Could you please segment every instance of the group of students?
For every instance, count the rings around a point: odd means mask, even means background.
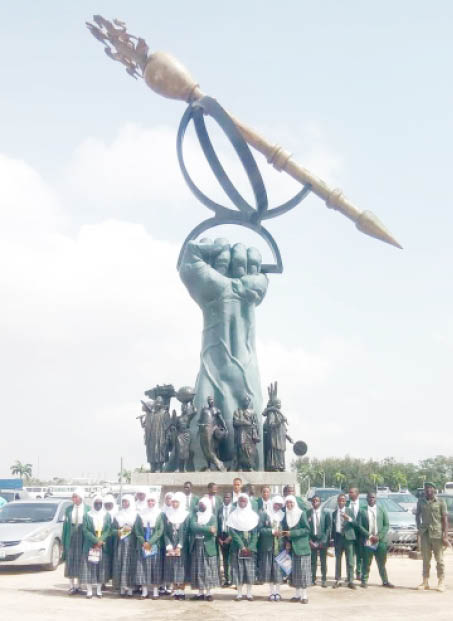
[[[138,492],[135,497],[125,494],[118,509],[113,496],[94,497],[91,508],[85,504],[82,489],[73,494],[73,504],[66,510],[63,531],[65,574],[70,580],[70,594],[75,594],[86,584],[86,597],[102,597],[102,588],[112,579],[113,587],[123,597],[132,597],[137,590],[142,598],[173,594],[175,600],[185,599],[186,584],[199,592],[190,599],[213,601],[212,589],[220,586],[223,573],[222,586],[236,585],[235,601],[253,601],[252,588],[257,582],[269,584],[269,601],[281,601],[280,586],[285,581],[296,589],[291,601],[308,604],[308,587],[315,583],[317,566],[320,557],[322,586],[327,587],[327,550],[333,538],[336,558],[335,587],[341,586],[341,565],[343,553],[346,557],[348,586],[353,587],[354,558],[362,586],[366,586],[372,557],[376,558],[384,586],[391,587],[385,571],[387,514],[375,505],[375,495],[368,494],[368,510],[358,510],[358,497],[354,500],[355,490],[350,490],[349,507],[343,494],[339,496],[337,509],[331,514],[320,509],[321,500],[315,496],[310,504],[296,496],[294,486],[285,486],[282,496],[272,496],[269,487],[263,486],[259,499],[255,497],[252,485],[243,492],[241,479],[234,479],[232,491],[224,492],[223,501],[217,494],[217,485],[209,483],[206,495],[200,498],[193,495],[191,482],[185,482],[183,492],[167,493],[160,508],[158,495]]]

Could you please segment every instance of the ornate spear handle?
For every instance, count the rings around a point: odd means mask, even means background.
[[[118,20],[111,22],[100,16],[93,16],[99,27],[89,23],[87,25],[92,34],[106,46],[105,50],[108,56],[124,64],[128,73],[134,77],[141,76],[153,91],[168,98],[178,99],[191,103],[204,96],[198,85],[186,68],[178,60],[168,53],[159,51],[148,54],[149,49],[144,40],[128,34],[124,24]],[[351,202],[345,198],[341,190],[330,188],[325,182],[293,160],[290,153],[278,145],[272,143],[231,115],[230,116],[248,144],[264,155],[269,163],[279,171],[283,171],[302,184],[310,184],[311,191],[323,199],[328,207],[337,210],[354,222],[359,231],[402,249],[402,247],[371,211],[361,211]],[[110,45],[116,50],[113,52]]]

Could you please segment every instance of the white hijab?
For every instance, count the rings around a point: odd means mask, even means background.
[[[252,509],[249,497],[247,494],[241,493],[238,496],[238,503],[236,509],[232,511],[228,519],[227,526],[243,532],[252,530],[257,526],[259,519],[258,514]],[[244,497],[247,501],[247,505],[243,508],[239,506],[239,500]]]
[[[299,522],[302,511],[298,506],[296,497],[292,495],[288,495],[285,499],[285,506],[288,501],[292,501],[294,503],[294,507],[291,511],[286,507],[286,521],[289,528],[293,528]]]
[[[276,512],[274,510],[274,504],[279,504],[283,507],[285,503],[283,498],[278,495],[274,495],[271,500],[271,504],[270,508],[266,512],[270,519],[272,523],[276,522],[279,524],[283,519],[285,515],[282,509]]]
[[[103,501],[101,495],[96,495],[93,499],[92,503],[92,507],[88,514],[93,521],[95,531],[102,531],[104,524],[104,519],[107,513],[107,512],[103,506]],[[101,503],[101,507],[98,511],[94,507],[95,501],[99,501]]]
[[[171,504],[168,507],[167,504],[166,505],[165,501],[169,496],[171,500],[172,499],[174,495],[173,492],[167,492],[164,497],[164,501],[162,507],[162,512],[166,515],[168,515],[168,512],[172,509]]]
[[[84,509],[84,505],[83,501],[85,496],[85,490],[79,487],[74,490],[73,495],[77,495],[82,501],[79,505],[73,504],[72,516],[71,517],[72,524],[76,525],[80,525],[83,523]]]
[[[103,505],[106,512],[110,514],[112,520],[114,519],[118,512],[118,507],[116,503],[115,499],[112,494],[107,494],[103,499]],[[110,503],[113,505],[112,509],[108,510],[105,507],[105,505]]]
[[[202,503],[205,507],[205,512],[197,511],[197,523],[203,526],[207,524],[213,515],[211,503],[209,497],[205,496],[200,499],[199,503]]]
[[[172,501],[175,500],[179,501],[179,506],[176,510],[173,506],[165,513],[169,522],[173,524],[178,525],[182,523],[186,518],[189,513],[185,508],[185,501],[186,497],[184,493],[180,492],[176,492],[172,497]]]
[[[139,512],[139,514],[143,522],[144,527],[149,526],[154,529],[158,516],[162,513],[158,505],[159,495],[156,493],[152,493],[148,495],[147,500],[151,499],[155,499],[155,505],[151,508],[147,505],[146,510]]]
[[[137,513],[135,507],[135,500],[133,496],[128,494],[122,497],[122,500],[129,500],[129,507],[126,509],[122,507],[119,510],[116,516],[116,521],[120,527],[127,525],[131,527],[134,525],[136,519]]]
[[[144,493],[146,498],[142,501],[135,501],[135,507],[137,512],[141,517],[142,513],[146,512],[148,509],[147,500],[149,496],[147,492],[143,490],[139,490],[138,494],[139,493]]]

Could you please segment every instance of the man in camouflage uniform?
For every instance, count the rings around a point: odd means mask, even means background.
[[[448,526],[447,509],[445,501],[436,497],[436,490],[434,484],[430,482],[425,482],[424,487],[424,497],[419,498],[416,511],[416,518],[417,526],[420,538],[420,545],[423,561],[423,582],[417,587],[421,590],[427,590],[430,588],[428,583],[430,571],[431,559],[433,553],[434,555],[437,567],[438,584],[437,591],[444,591],[444,569],[443,548],[448,546]]]

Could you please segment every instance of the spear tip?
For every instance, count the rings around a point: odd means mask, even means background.
[[[366,234],[403,250],[403,248],[384,226],[373,212],[369,211],[363,211],[356,222],[357,229]]]

